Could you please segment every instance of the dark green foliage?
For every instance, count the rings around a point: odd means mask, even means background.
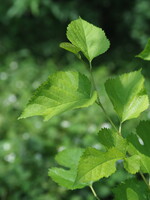
[[[0,25],[1,29],[0,34],[1,41],[0,46],[0,55],[2,56],[13,51],[17,51],[23,49],[27,49],[35,56],[43,58],[54,57],[57,61],[57,55],[61,56],[65,55],[63,51],[58,52],[58,46],[60,42],[65,40],[65,36],[61,33],[65,33],[65,28],[69,21],[75,19],[79,16],[83,17],[86,20],[103,28],[105,31],[112,44],[112,54],[110,51],[110,57],[102,58],[106,61],[116,58],[122,63],[123,61],[134,57],[144,46],[150,34],[149,26],[150,20],[149,10],[150,4],[149,0],[124,0],[122,1],[118,0],[114,1],[110,0],[97,0],[91,1],[73,0],[69,1],[65,0],[60,1],[48,0],[17,0],[11,1],[9,0],[2,3],[0,9]],[[113,68],[120,67],[119,64]],[[53,28],[57,26],[57,28]],[[66,57],[64,57],[65,61]]]

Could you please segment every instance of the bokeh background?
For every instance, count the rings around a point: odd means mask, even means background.
[[[57,70],[75,69],[81,72],[87,74],[85,66],[79,62],[75,56],[59,48],[59,43],[67,40],[65,34],[66,28],[70,21],[76,19],[80,16],[84,19],[104,29],[111,43],[111,47],[106,53],[95,59],[93,63],[96,82],[99,89],[102,102],[115,123],[118,124],[118,120],[116,116],[105,92],[103,85],[107,77],[142,68],[146,79],[146,87],[150,95],[149,79],[150,73],[150,64],[135,57],[144,47],[150,35],[150,0],[94,0],[90,1],[84,0],[13,0],[1,1],[0,8],[0,200],[7,200],[94,200],[93,196],[88,188],[75,191],[68,191],[64,188],[59,186],[48,177],[48,169],[57,165],[54,159],[55,154],[65,148],[94,146],[99,149],[102,148],[97,140],[97,132],[102,127],[111,127],[101,110],[95,105],[91,107],[79,110],[74,110],[53,118],[47,122],[43,122],[42,118],[37,117],[21,120],[16,120],[28,101],[33,91],[52,73]],[[120,182],[130,177],[122,168],[121,164],[117,164],[119,169],[112,177],[105,179],[93,184],[99,196],[104,200],[108,200],[112,199],[112,189]],[[134,132],[134,128],[139,122],[135,120],[124,123],[123,133],[128,134],[127,128]],[[148,111],[142,114],[141,119],[145,119],[150,118],[150,112]]]

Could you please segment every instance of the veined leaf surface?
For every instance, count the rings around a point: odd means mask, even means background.
[[[143,51],[138,55],[135,57],[138,57],[144,60],[150,61],[150,39],[149,39]]]
[[[112,130],[111,129],[103,128],[105,129],[101,129],[98,134],[99,138],[99,142],[103,145],[104,145],[106,149],[109,149],[113,147],[117,148],[118,150],[124,153],[126,152],[127,143],[125,139]]]
[[[56,155],[56,160],[58,164],[66,168],[70,168],[69,169],[59,168],[51,168],[49,171],[49,175],[54,181],[60,185],[65,187],[69,189],[73,189],[82,188],[89,184],[87,184],[79,182],[76,184],[75,185],[75,181],[77,174],[77,168],[79,160],[83,152],[83,149],[79,148],[74,148],[72,149],[67,149],[63,151],[58,153],[57,157]]]
[[[123,122],[130,119],[137,118],[140,114],[142,112],[148,108],[149,104],[148,96],[147,96],[144,85],[144,79],[141,73],[141,70],[133,72],[125,74],[124,74],[115,78],[107,80],[105,84],[105,87],[108,95],[121,121],[122,122]]]
[[[97,97],[97,93],[95,92],[94,91],[91,97],[91,84],[87,77],[77,72],[68,71],[66,72],[59,72],[52,74],[54,75],[49,76],[48,80],[44,83],[38,88],[25,109],[20,118],[24,118],[32,116],[39,115],[43,116],[45,120],[47,120],[54,116],[69,110],[77,108],[87,107],[93,104],[95,101]]]
[[[109,149],[107,152],[102,152],[96,149],[92,148],[87,148],[83,154],[81,158],[79,163],[77,177],[76,181],[78,182],[79,181],[87,183],[96,181],[104,177],[107,177],[114,173],[116,170],[116,161],[124,158],[125,155],[121,152],[114,148]]]
[[[103,53],[106,52],[110,45],[110,43],[102,29],[95,26],[80,18],[78,19],[73,21],[68,25],[67,30],[67,37],[72,44],[73,45],[81,51],[89,61],[90,61],[94,60],[92,59]],[[69,50],[70,52],[70,49],[66,49]]]

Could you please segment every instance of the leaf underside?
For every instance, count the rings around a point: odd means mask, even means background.
[[[45,120],[47,120],[54,116],[62,113],[68,110],[71,110],[77,108],[87,107],[93,104],[95,101],[97,97],[97,93],[93,92],[91,96],[91,84],[87,77],[77,72],[70,71],[64,72],[59,71],[55,73],[50,76],[49,76],[48,80],[41,85],[35,92],[33,96],[26,107],[20,118],[24,118],[39,115],[43,116]]]
[[[137,71],[125,74],[122,75],[113,79],[106,80],[105,87],[108,95],[121,121],[122,122],[123,122],[130,119],[137,118],[140,114],[142,112],[148,108],[149,104],[148,96],[147,96],[144,85],[144,79],[141,73],[141,70]]]
[[[61,44],[60,42],[60,47],[75,54],[79,56],[79,54],[78,54],[80,50],[79,48],[68,42],[62,42]]]

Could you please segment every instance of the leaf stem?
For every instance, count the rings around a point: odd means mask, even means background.
[[[97,200],[101,200],[100,199],[97,195],[93,187],[92,186],[91,184],[90,188],[94,196]]]
[[[121,137],[122,135],[121,133],[122,129],[122,122],[120,122],[119,129],[119,133]]]
[[[145,177],[143,173],[141,172],[139,172],[146,185],[147,185],[149,190],[150,190],[150,186]]]
[[[111,124],[114,129],[118,132],[118,131],[115,125],[112,121],[110,117],[108,115],[100,100],[100,98],[98,92],[95,82],[92,71],[92,66],[91,61],[89,62],[90,68],[91,82],[92,82],[94,90],[96,90],[97,92],[97,97],[98,95],[97,100],[97,102],[96,103],[100,106],[106,117]]]

